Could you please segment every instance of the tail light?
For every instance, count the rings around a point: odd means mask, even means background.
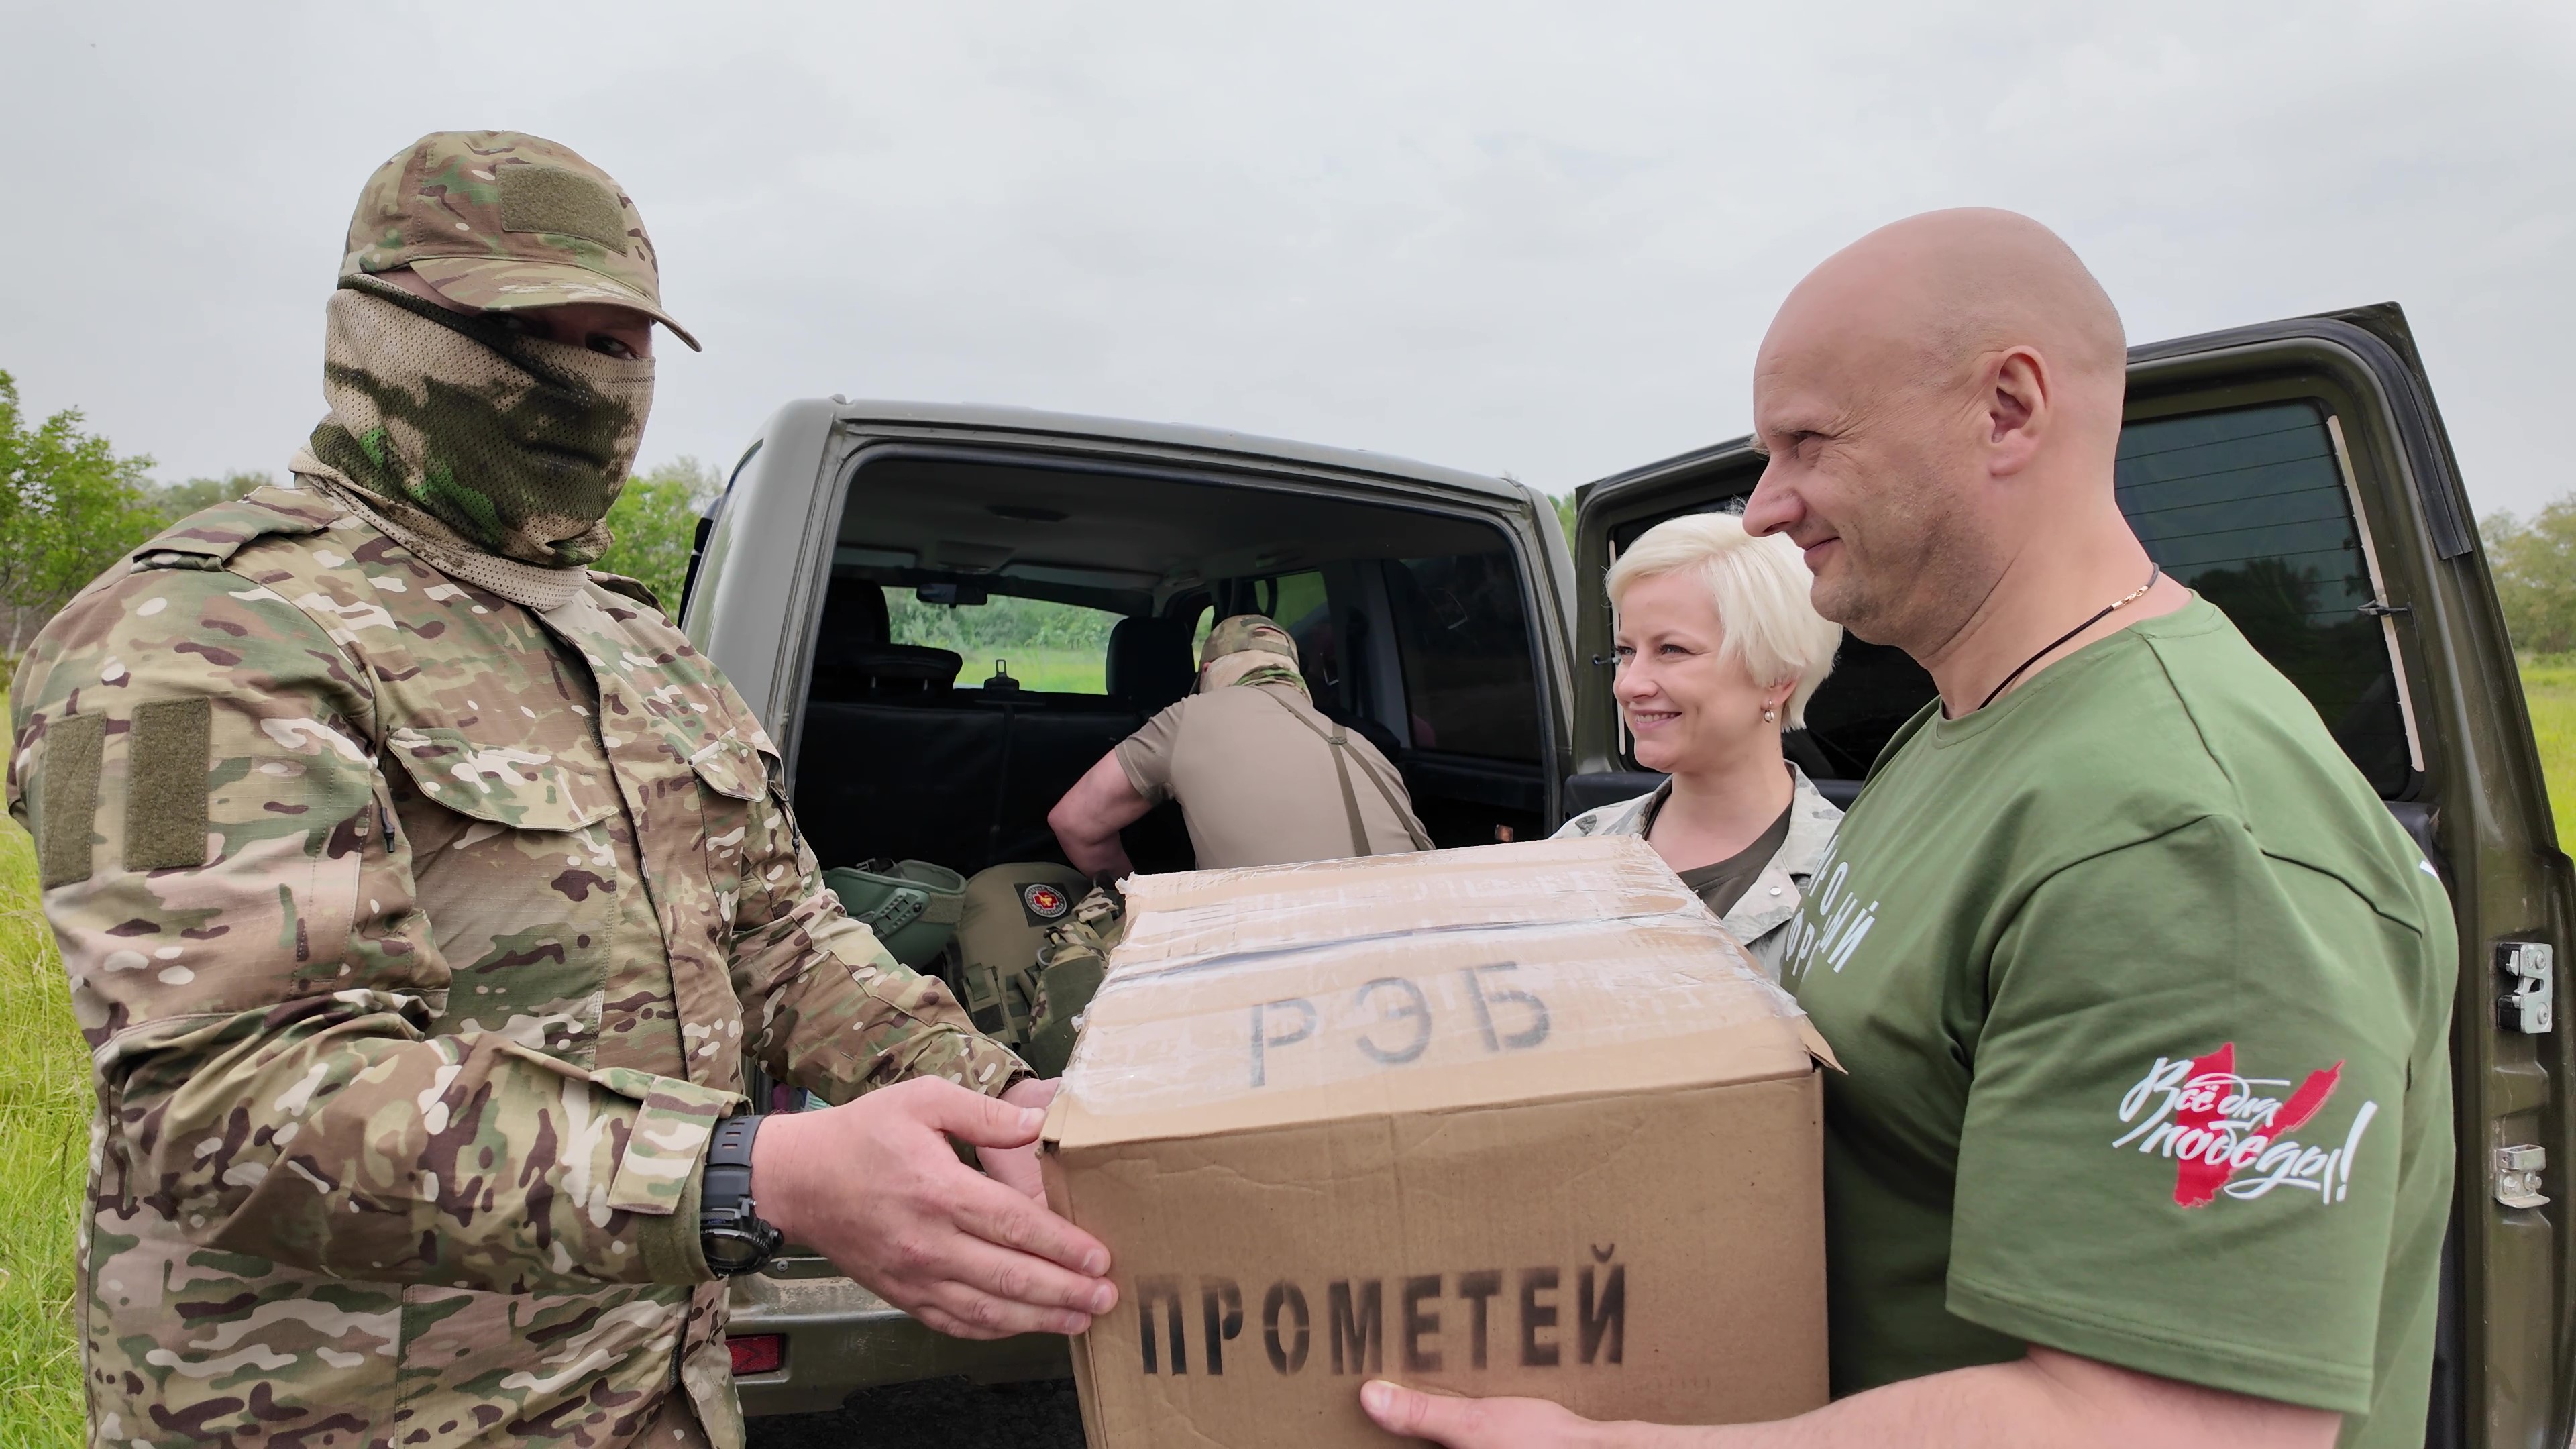
[[[731,1373],[736,1376],[770,1373],[782,1368],[784,1356],[784,1336],[777,1334],[762,1334],[727,1338],[731,1359]]]

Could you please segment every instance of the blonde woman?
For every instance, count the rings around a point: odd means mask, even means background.
[[[1615,620],[1615,693],[1639,763],[1670,777],[1648,795],[1596,808],[1566,822],[1557,835],[1642,835],[1776,980],[1782,935],[1842,815],[1782,753],[1782,733],[1802,726],[1805,706],[1831,669],[1842,629],[1818,615],[1809,602],[1810,578],[1797,547],[1783,536],[1749,536],[1735,514],[1677,516],[1646,531],[1606,575]]]

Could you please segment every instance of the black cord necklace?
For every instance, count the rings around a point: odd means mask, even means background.
[[[2026,659],[2001,681],[1976,708],[1981,710],[1993,702],[2007,688],[2042,658],[2116,611],[2144,596],[2160,578],[2160,566],[2152,563],[2149,579],[2137,589],[2106,606],[2074,628],[2046,645]]]

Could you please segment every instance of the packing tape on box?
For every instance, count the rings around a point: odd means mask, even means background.
[[[1254,1095],[1333,1087],[1393,1072],[1530,1060],[1537,1055],[1706,1037],[1743,1024],[1800,1017],[1794,998],[1766,978],[1696,897],[1641,841],[1564,840],[1242,870],[1134,877],[1124,884],[1129,920],[1066,1072],[1064,1091],[1095,1115],[1174,1110]]]

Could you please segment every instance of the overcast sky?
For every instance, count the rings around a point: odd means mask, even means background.
[[[1746,431],[1752,350],[1784,290],[1821,257],[1873,226],[1928,207],[1985,203],[2027,211],[2062,232],[2103,279],[2137,342],[2390,298],[2410,313],[2478,508],[2526,511],[2576,486],[2564,446],[2576,307],[2576,4],[2197,3],[1403,4],[529,4],[507,7],[0,2],[0,133],[12,141],[0,251],[0,360],[35,411],[71,406],[165,478],[280,466],[318,417],[321,322],[357,190],[376,164],[433,128],[522,128],[568,143],[618,177],[639,204],[665,265],[665,299],[709,350],[667,345],[643,457],[731,461],[772,407],[799,395],[975,400],[1229,427],[1517,475],[1550,491]]]

